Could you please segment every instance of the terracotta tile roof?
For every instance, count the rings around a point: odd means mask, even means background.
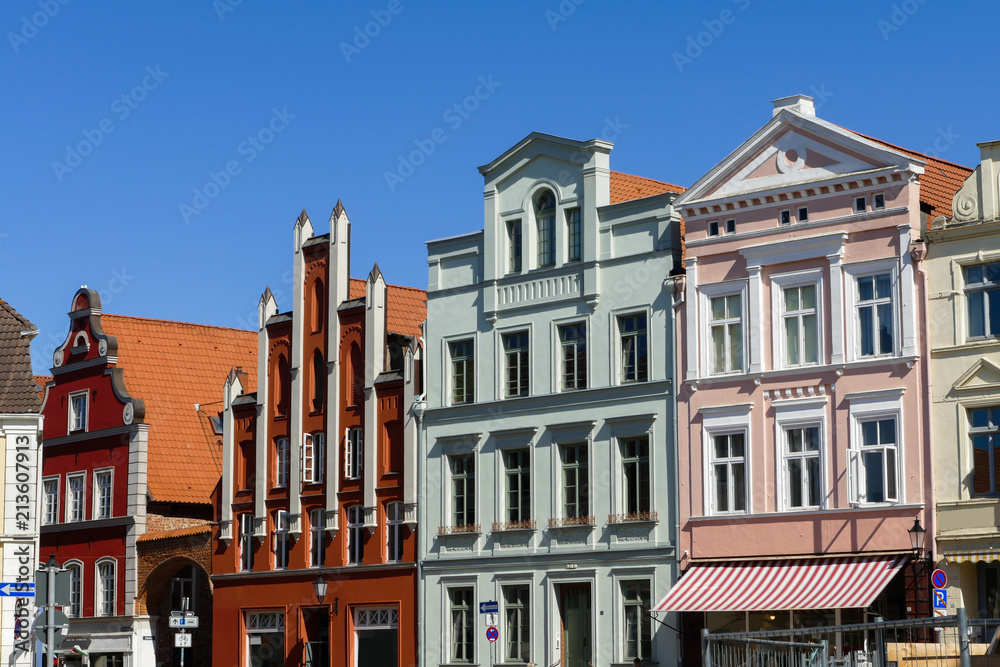
[[[211,532],[211,524],[204,524],[185,528],[146,533],[136,538],[136,542],[143,542],[167,539],[193,535],[203,534]]]
[[[232,367],[241,367],[248,373],[243,377],[245,393],[255,392],[257,345],[257,332],[169,321],[107,314],[102,316],[104,330],[118,339],[118,366],[124,369],[124,381],[130,394],[145,401],[145,421],[149,424],[148,487],[154,500],[189,503],[209,503],[211,493],[221,476],[222,438],[215,434],[211,418],[221,412],[224,383]]]
[[[400,334],[414,338],[421,336],[420,324],[426,319],[426,291],[414,288],[394,285],[387,285],[387,333]],[[348,299],[354,299],[364,297],[366,288],[366,280],[351,278],[349,286]]]
[[[614,171],[610,172],[610,203],[613,204],[669,192],[680,194],[684,192],[687,188],[647,178]]]
[[[965,179],[972,173],[973,169],[944,160],[904,148],[879,139],[855,132],[855,134],[919,160],[926,162],[925,172],[920,179],[920,202],[930,205],[932,209],[929,215],[930,219],[940,216],[952,217],[952,199],[954,195],[961,187]]]
[[[44,401],[45,390],[47,383],[53,380],[53,376],[41,375],[35,375],[34,377],[36,385],[38,389],[39,399],[40,401]]]
[[[22,335],[22,332],[36,331],[36,327],[6,302],[0,298],[0,413],[12,414],[39,413],[41,405],[31,368],[30,348],[31,336]]]

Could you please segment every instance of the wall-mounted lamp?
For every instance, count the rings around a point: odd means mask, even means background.
[[[915,518],[913,526],[908,531],[912,552],[918,557],[923,550],[926,531],[919,522],[919,518]]]

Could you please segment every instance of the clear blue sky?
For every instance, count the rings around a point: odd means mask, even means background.
[[[688,186],[768,120],[773,98],[800,92],[816,96],[819,116],[841,125],[970,166],[979,162],[975,142],[999,139],[996,37],[1000,14],[997,3],[923,0],[820,3],[723,0],[687,4],[558,0],[537,3],[404,0],[368,0],[356,2],[168,1],[5,0],[0,6],[2,106],[0,129],[0,295],[40,328],[33,355],[36,372],[47,372],[53,345],[65,335],[70,297],[82,283],[102,291],[107,312],[239,327],[254,321],[256,301],[267,284],[281,293],[280,308],[290,308],[291,226],[304,206],[321,234],[339,197],[353,221],[353,274],[363,278],[376,260],[390,283],[426,286],[425,240],[482,228],[482,179],[476,170],[535,129],[582,140],[613,132],[612,168]],[[399,162],[434,136],[440,141],[411,173]],[[207,187],[211,198],[199,199],[213,171],[225,187]],[[387,184],[387,171],[406,176]]]

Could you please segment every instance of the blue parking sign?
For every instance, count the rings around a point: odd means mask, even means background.
[[[933,609],[947,609],[947,590],[941,589],[937,589],[933,591]]]

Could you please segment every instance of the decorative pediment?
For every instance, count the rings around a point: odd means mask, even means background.
[[[675,201],[675,206],[687,206],[699,201],[737,197],[743,193],[786,190],[800,183],[813,183],[847,177],[854,174],[864,174],[867,178],[874,172],[908,170],[918,174],[923,172],[922,164],[899,152],[816,117],[786,110],[778,113],[764,127],[716,166]]]
[[[960,392],[967,391],[1000,390],[1000,366],[984,358],[979,358],[953,385],[953,389]]]

